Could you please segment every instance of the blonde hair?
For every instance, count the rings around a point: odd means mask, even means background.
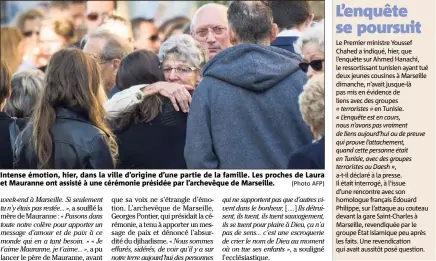
[[[324,73],[318,74],[310,78],[304,87],[302,92],[299,97],[299,102],[300,110],[302,114],[304,121],[316,132],[323,135],[325,131],[325,90]]]
[[[75,42],[76,40],[74,25],[71,21],[67,19],[64,19],[56,20],[47,19],[42,22],[42,27],[49,27],[58,35],[65,39],[65,45],[68,45]]]
[[[2,27],[0,33],[0,40],[1,44],[0,48],[1,48],[0,56],[3,61],[7,64],[12,74],[17,71],[21,63],[22,57],[19,57],[19,46],[24,38],[21,32],[17,28],[7,27]]]

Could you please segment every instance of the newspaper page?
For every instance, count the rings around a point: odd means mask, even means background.
[[[42,1],[29,4],[19,1],[2,1],[0,120],[0,260],[273,260],[436,260],[435,172],[436,168],[436,93],[435,89],[436,3],[432,0],[412,1],[408,0],[384,1],[333,0],[329,1],[170,1],[51,1],[48,5]]]
[[[435,141],[434,70],[435,52],[434,1],[423,2],[403,1],[388,2],[372,1],[335,1],[333,21],[335,26],[333,37],[334,64],[333,69],[333,95],[334,179],[333,188],[334,196],[333,205],[334,259],[346,259],[381,260],[387,258],[395,260],[434,260],[435,256],[435,198],[434,191],[435,177]],[[418,116],[425,110],[426,117]]]

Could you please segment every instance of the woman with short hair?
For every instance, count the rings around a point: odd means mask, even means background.
[[[138,85],[124,90],[115,94],[110,100],[105,103],[105,108],[109,115],[115,115],[122,111],[127,107],[140,102],[144,96],[158,93],[167,97],[171,97],[174,108],[179,109],[177,102],[187,100],[183,97],[189,96],[189,103],[191,97],[189,93],[186,89],[193,90],[198,84],[202,77],[202,69],[208,59],[207,52],[191,35],[182,34],[170,37],[167,41],[162,44],[159,53],[159,57],[160,67],[163,71],[166,82],[158,82],[150,85],[144,88],[144,85]],[[168,90],[177,90],[175,99]],[[188,107],[184,105],[182,110],[186,112]],[[183,86],[182,91],[174,86],[181,87]]]
[[[93,58],[76,48],[65,48],[53,54],[47,68],[44,87],[40,99],[37,104],[31,121],[22,133],[17,137],[14,167],[19,168],[87,169],[114,169],[118,149],[113,135],[104,122],[105,115],[103,105],[105,94],[100,83],[100,76],[97,63]]]
[[[207,54],[203,47],[189,35],[184,34],[180,34],[171,37],[161,45],[159,52],[159,60],[161,64],[161,68],[164,74],[166,81],[189,85],[196,87],[202,78],[202,74],[201,70],[207,61]]]
[[[13,75],[11,83],[12,90],[11,95],[6,104],[5,111],[10,115],[17,118],[16,122],[21,130],[27,125],[34,110],[37,102],[40,98],[44,82],[44,73],[37,69],[30,69],[28,70],[21,71]]]
[[[31,117],[31,115],[41,94],[43,88],[44,82],[44,74],[42,71],[35,69],[30,69],[28,70],[21,71],[13,75],[11,83],[12,89],[11,95],[6,105],[5,109],[11,116],[19,118],[27,118]]]
[[[306,73],[309,78],[314,75],[324,73],[324,69],[325,61],[324,63],[325,53],[324,24],[324,19],[322,21],[315,23],[310,27],[306,29],[296,42],[295,47],[296,51],[302,55],[304,62],[300,63],[300,68]]]
[[[120,168],[130,169],[134,168],[147,169],[181,169],[186,168],[184,156],[184,149],[186,133],[187,114],[180,111],[175,111],[170,100],[159,95],[142,96],[138,99],[111,120],[111,124],[118,139]],[[117,76],[117,85],[121,90],[133,85],[140,86],[157,82],[163,80],[196,86],[201,78],[201,68],[206,62],[206,54],[190,35],[180,35],[172,37],[162,45],[159,54],[159,60],[152,52],[144,50],[138,50],[128,55],[121,61]]]

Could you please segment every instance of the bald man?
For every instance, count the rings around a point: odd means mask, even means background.
[[[199,8],[192,18],[190,31],[192,36],[208,50],[209,54],[209,59],[213,58],[216,54],[225,49],[231,46],[228,27],[227,12],[227,7],[223,5],[219,4],[212,3],[210,4],[206,4]]]

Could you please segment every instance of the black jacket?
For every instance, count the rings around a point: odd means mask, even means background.
[[[114,132],[118,139],[119,155],[119,163],[118,168],[123,169],[186,169],[186,163],[184,157],[184,150],[186,135],[186,130],[187,114],[180,111],[175,111],[172,105],[169,101],[165,101],[162,107],[162,112],[154,119],[148,123],[131,124],[122,130]]]
[[[10,134],[9,127],[12,121],[11,117],[7,114],[4,112],[0,112],[0,169],[12,169],[13,164],[12,163],[13,161],[11,144],[10,139]]]
[[[324,137],[319,140],[315,142],[308,145],[302,147],[296,152],[291,156],[288,166],[288,169],[325,169],[325,141]]]
[[[94,126],[83,116],[78,113],[66,108],[56,108],[56,119],[50,131],[53,142],[53,149],[50,161],[50,168],[59,169],[110,169],[114,168],[109,148],[105,140],[105,134],[100,130]],[[23,169],[33,169],[37,168],[37,164],[35,152],[30,142],[30,138],[32,133],[33,124],[29,123],[25,129],[17,138],[14,162],[14,168]]]
[[[11,134],[10,132],[12,124],[14,124],[13,120],[10,115],[5,112],[0,112],[0,169],[13,169],[13,157],[12,144],[10,140]],[[21,130],[23,130],[29,119],[30,118],[16,118],[15,123],[16,127],[12,129],[16,131],[14,135],[16,137]]]

